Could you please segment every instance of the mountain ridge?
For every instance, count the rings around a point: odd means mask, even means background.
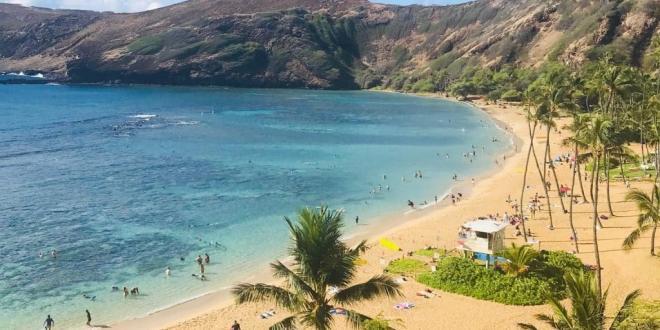
[[[138,83],[339,89],[368,88],[378,86],[399,89],[418,80],[433,77],[434,84],[439,85],[467,68],[481,66],[496,68],[506,65],[534,67],[553,59],[575,67],[610,52],[619,61],[642,66],[652,38],[659,35],[660,2],[656,1],[616,1],[603,4],[599,1],[481,0],[450,6],[403,6],[376,4],[360,0],[335,1],[291,0],[268,2],[261,0],[237,1],[191,0],[182,3],[142,13],[122,14],[20,7],[16,5],[0,4],[0,71],[21,71],[40,72],[55,81],[90,83]]]

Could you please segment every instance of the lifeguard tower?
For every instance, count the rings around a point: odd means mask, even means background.
[[[475,259],[486,260],[486,266],[495,261],[494,255],[504,249],[504,239],[505,229],[508,223],[490,219],[468,221],[461,226],[458,234],[457,249],[473,253]]]

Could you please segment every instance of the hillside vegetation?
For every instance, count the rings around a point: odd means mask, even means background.
[[[78,82],[188,84],[264,87],[296,87],[334,89],[349,89],[378,87],[410,91],[444,91],[448,85],[479,69],[508,72],[497,79],[512,80],[511,75],[524,77],[524,69],[538,67],[549,61],[559,61],[573,68],[597,60],[610,53],[615,61],[636,66],[646,66],[652,38],[659,33],[660,2],[652,0],[602,1],[580,0],[549,1],[545,0],[482,0],[454,6],[401,6],[374,4],[359,0],[335,1],[293,0],[271,2],[262,0],[237,1],[193,0],[145,13],[122,14],[53,10],[0,4],[0,71],[41,71],[54,80]],[[505,97],[516,100],[516,94],[511,92]]]

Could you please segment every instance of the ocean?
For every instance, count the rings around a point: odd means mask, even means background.
[[[347,235],[356,231],[353,219],[359,215],[361,228],[375,225],[380,216],[402,214],[408,210],[408,199],[421,206],[443,196],[453,184],[454,173],[463,181],[494,168],[496,159],[512,146],[508,136],[484,113],[465,104],[436,99],[381,92],[286,90],[136,86],[0,85],[0,276],[0,329],[40,329],[48,313],[60,328],[85,328],[85,308],[91,311],[95,324],[107,324],[143,315],[187,299],[227,287],[276,258],[285,256],[288,239],[284,216],[293,217],[299,208],[323,205],[344,210]],[[199,271],[194,257],[208,252],[212,262],[206,269],[207,282],[190,276]],[[125,298],[111,287],[138,287],[142,295]],[[169,265],[172,273],[168,278],[164,272]],[[419,170],[423,178],[414,178]],[[474,151],[475,157],[464,157]]]

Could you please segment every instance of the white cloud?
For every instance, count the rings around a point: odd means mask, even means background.
[[[0,2],[19,4],[26,6],[33,6],[46,7],[60,9],[77,9],[103,11],[126,12],[136,12],[156,9],[164,6],[183,1],[184,0],[0,0]]]

